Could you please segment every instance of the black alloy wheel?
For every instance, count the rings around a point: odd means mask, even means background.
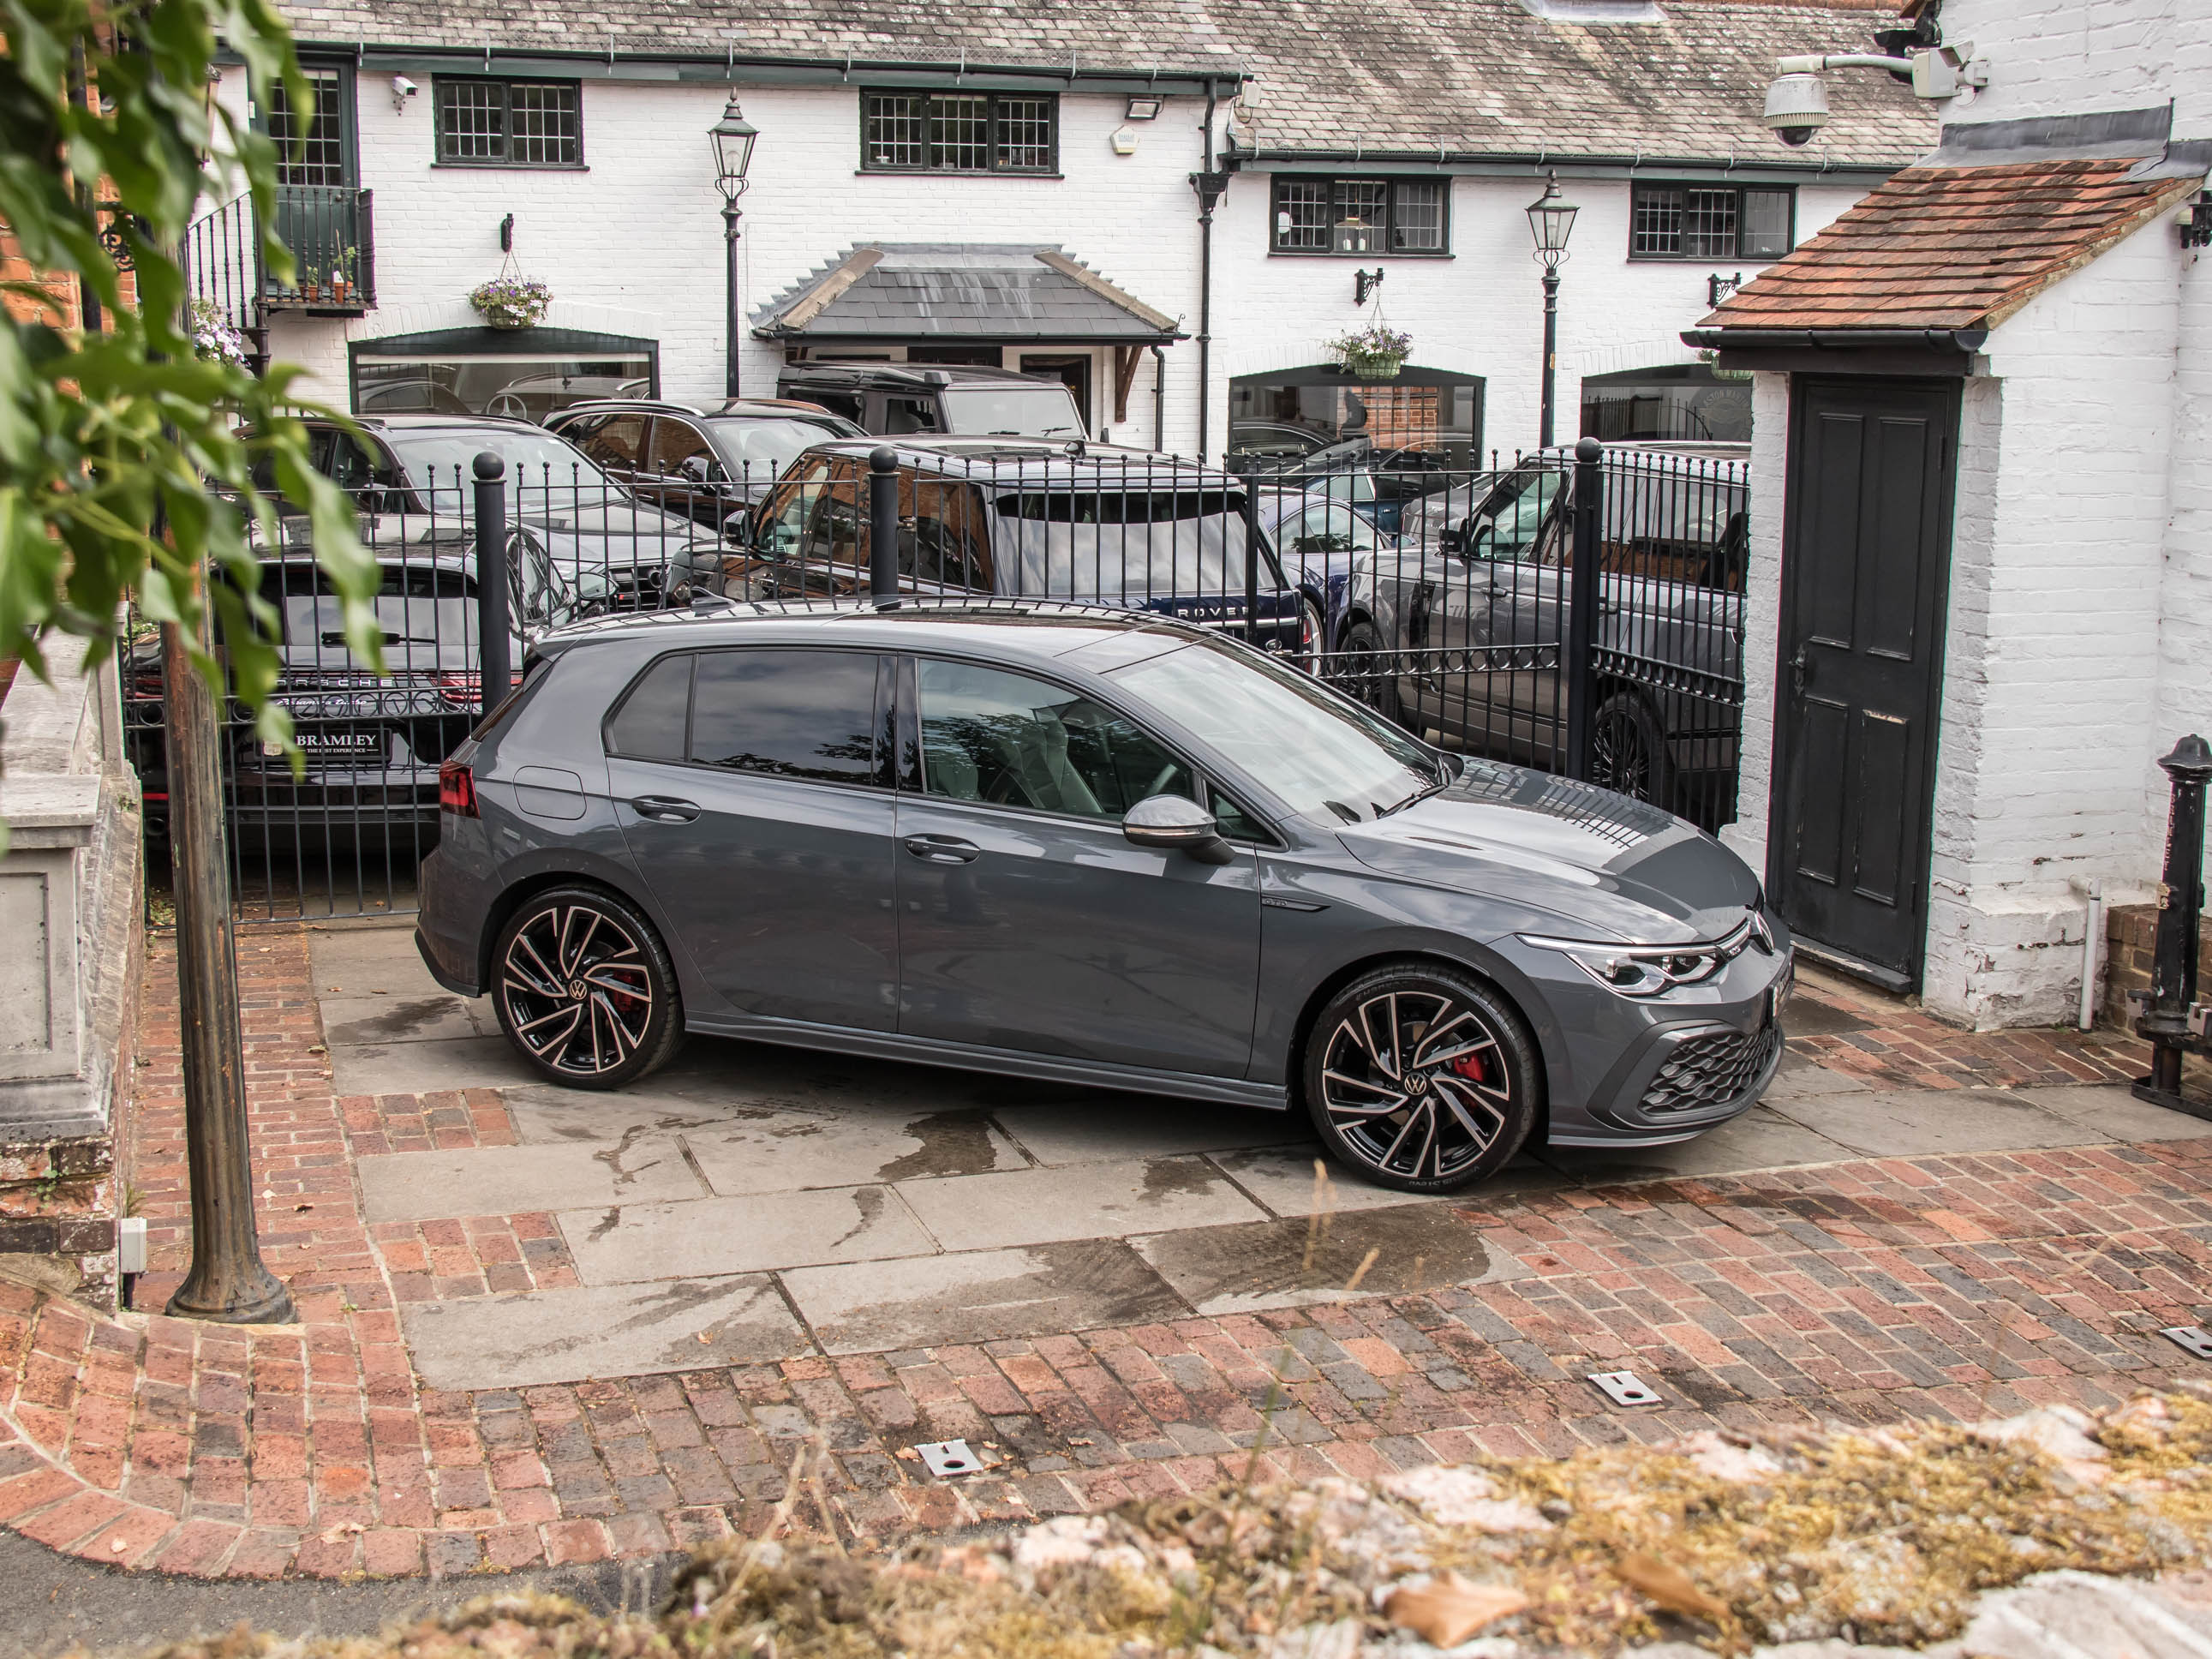
[[[1540,1083],[1534,1047],[1516,1012],[1497,992],[1467,975],[1443,967],[1408,965],[1373,970],[1344,988],[1320,1012],[1307,1038],[1302,1068],[1307,1108],[1322,1139],[1337,1156],[1376,1185],[1418,1194],[1455,1191],[1496,1172],[1518,1152],[1536,1120]]]
[[[536,896],[525,903],[502,928],[495,952],[495,1003],[502,1029],[524,1060],[548,1080],[567,1086],[600,1090],[617,1088],[650,1074],[674,1054],[684,1036],[680,1003],[672,965],[654,930],[632,906],[601,889],[565,885]]]
[[[1382,638],[1372,622],[1361,618],[1345,629],[1337,651],[1328,659],[1337,666],[1332,681],[1343,691],[1394,724],[1404,726],[1395,664],[1386,661]]]
[[[1589,781],[1642,801],[1667,808],[1672,798],[1672,769],[1664,732],[1647,700],[1632,691],[1618,691],[1601,702],[1592,720]]]

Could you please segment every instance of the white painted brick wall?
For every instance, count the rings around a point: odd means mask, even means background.
[[[1990,84],[1969,102],[1946,109],[1945,120],[1984,121],[2154,106],[2173,100],[2177,136],[2212,137],[2212,5],[2206,0],[1948,0],[1942,17],[1947,42],[1972,41],[1990,68]]]
[[[374,191],[377,310],[356,321],[279,318],[271,348],[312,371],[311,395],[345,404],[347,340],[473,325],[466,292],[500,270],[499,221],[514,213],[517,265],[555,290],[549,324],[659,339],[664,392],[672,396],[718,395],[722,383],[723,239],[706,132],[723,107],[720,88],[587,81],[582,83],[586,172],[434,167],[430,88],[395,112],[385,76],[362,76],[357,94],[362,182]],[[1156,122],[1135,124],[1137,154],[1115,156],[1109,139],[1124,120],[1121,97],[1063,96],[1060,179],[891,176],[858,172],[858,93],[842,88],[741,88],[746,114],[760,130],[743,219],[744,301],[748,313],[859,240],[1056,242],[1147,302],[1199,330],[1199,228],[1188,176],[1202,161],[1200,100],[1173,99]],[[1384,264],[1383,315],[1415,337],[1414,364],[1486,378],[1486,444],[1509,453],[1537,441],[1542,294],[1524,210],[1543,187],[1538,175],[1455,180],[1450,259],[1309,258],[1268,254],[1268,175],[1236,176],[1216,216],[1212,444],[1219,453],[1232,376],[1323,362],[1322,342],[1363,319],[1352,297],[1353,268]],[[1577,432],[1580,375],[1691,360],[1678,335],[1705,315],[1708,275],[1755,274],[1760,262],[1632,262],[1627,258],[1629,183],[1568,179],[1564,187],[1583,207],[1561,284],[1559,433]],[[1167,352],[1166,444],[1187,454],[1197,445],[1195,339]],[[1812,184],[1799,191],[1798,235],[1808,238],[1856,199],[1857,187]],[[1132,389],[1125,441],[1151,442],[1152,368],[1147,356]],[[748,389],[771,390],[781,351],[747,337],[743,371]],[[231,72],[222,94],[243,107],[242,74]]]

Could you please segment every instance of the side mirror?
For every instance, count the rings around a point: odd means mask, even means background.
[[[1213,815],[1194,802],[1179,796],[1157,795],[1141,800],[1129,809],[1122,819],[1124,836],[1133,845],[1155,850],[1187,852],[1204,863],[1227,863],[1233,855],[1221,837]]]
[[[1441,551],[1447,556],[1465,558],[1468,553],[1467,538],[1462,530],[1456,528],[1446,528],[1438,534],[1438,544]]]

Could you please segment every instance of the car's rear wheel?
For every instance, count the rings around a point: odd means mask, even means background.
[[[641,1079],[665,1064],[675,1053],[684,1035],[680,1001],[672,964],[654,930],[634,907],[601,889],[565,885],[532,896],[507,921],[495,945],[494,1000],[502,1030],[527,1064],[549,1080],[571,1088],[613,1089]]]
[[[1592,720],[1589,781],[1643,801],[1667,807],[1672,798],[1672,767],[1662,727],[1647,701],[1632,691],[1618,691],[1600,703]]]
[[[1540,1085],[1535,1048],[1515,1009],[1496,991],[1469,975],[1443,966],[1407,964],[1371,970],[1340,991],[1320,1012],[1310,1030],[1301,1063],[1307,1107],[1322,1139],[1338,1157],[1374,1183],[1409,1193],[1455,1191],[1493,1173],[1516,1154],[1536,1120]]]
[[[1403,725],[1395,670],[1384,661],[1382,639],[1372,623],[1363,618],[1350,624],[1343,632],[1339,649],[1330,659],[1337,664],[1336,682],[1340,690],[1392,722]]]

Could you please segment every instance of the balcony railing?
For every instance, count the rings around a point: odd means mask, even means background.
[[[372,191],[355,187],[289,185],[278,188],[276,209],[277,234],[294,254],[296,272],[290,284],[278,284],[260,259],[255,216],[250,197],[240,196],[191,225],[185,240],[184,256],[190,298],[209,302],[252,343],[258,356],[267,313],[275,308],[336,316],[361,315],[374,307],[375,296]]]

